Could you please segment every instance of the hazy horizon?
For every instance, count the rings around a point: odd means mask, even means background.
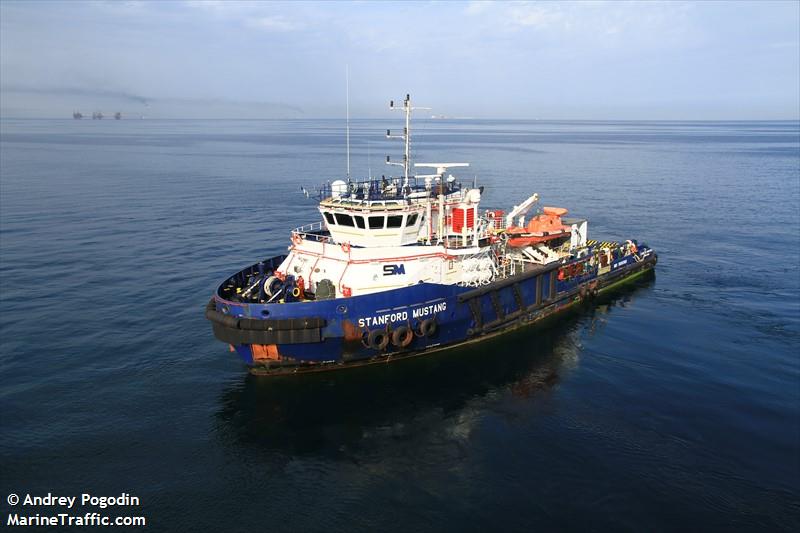
[[[761,119],[757,118],[739,119],[734,118],[724,119],[656,119],[646,118],[626,119],[604,118],[591,119],[571,118],[565,119],[555,118],[538,119],[534,118],[494,117],[422,117],[413,117],[414,124],[423,121],[437,121],[506,122],[580,123],[645,123],[649,122],[666,123],[672,122],[679,123],[726,123],[800,122],[800,118],[789,118]],[[153,117],[122,114],[122,118],[128,120],[169,121],[322,121],[341,122],[344,129],[345,117],[263,117],[254,118],[240,117]],[[14,116],[0,116],[0,120],[10,121],[14,120],[35,121],[72,120],[71,111],[68,116],[48,116],[36,117]],[[386,124],[387,117],[397,119],[397,115],[386,117],[350,117],[351,124],[358,121],[380,124]],[[114,111],[108,112],[103,111],[103,120],[114,120]],[[92,120],[92,111],[86,112],[82,111],[82,120]],[[386,126],[382,126],[378,129],[384,130]]]
[[[0,1],[0,118],[67,118],[77,109],[88,118],[98,109],[109,116],[118,111],[128,118],[202,119],[341,118],[345,112],[345,68],[350,70],[350,113],[354,119],[393,117],[386,105],[410,92],[416,104],[433,108],[418,117],[548,120],[800,120],[800,3],[791,1],[759,2],[403,2],[269,3],[216,1],[132,2],[26,2]]]

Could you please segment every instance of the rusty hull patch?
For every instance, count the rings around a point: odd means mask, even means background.
[[[358,353],[364,348],[363,341],[364,330],[349,320],[345,319],[341,321],[343,334],[342,341],[343,351],[343,355],[345,358],[349,355],[353,355]]]

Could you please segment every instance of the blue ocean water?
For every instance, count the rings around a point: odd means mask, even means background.
[[[150,531],[555,530],[587,531],[800,530],[800,124],[796,122],[658,122],[422,121],[415,124],[414,148],[417,160],[470,161],[461,178],[485,184],[484,205],[506,209],[536,191],[546,204],[562,206],[590,220],[590,237],[604,240],[637,238],[660,253],[656,277],[543,331],[529,331],[428,358],[298,378],[254,378],[213,336],[202,310],[216,284],[233,271],[286,249],[289,229],[320,218],[298,189],[343,176],[346,167],[342,121],[91,121],[0,120],[0,485],[5,522],[5,494],[134,494],[142,507],[109,513],[144,515]],[[400,146],[382,137],[389,121],[353,121],[353,169],[357,175],[389,173],[383,162],[386,153],[399,158]]]

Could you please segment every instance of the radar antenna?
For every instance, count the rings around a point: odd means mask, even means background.
[[[465,167],[469,167],[469,163],[415,163],[414,166],[416,167],[435,168],[437,173],[433,176],[443,176],[446,171],[450,168]]]

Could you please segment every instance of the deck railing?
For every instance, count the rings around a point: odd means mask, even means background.
[[[437,182],[432,184],[428,189],[425,184],[425,180],[409,177],[407,185],[403,186],[403,178],[394,177],[377,179],[372,179],[359,181],[349,180],[335,193],[339,198],[358,201],[412,200],[421,196],[427,197],[439,194],[439,189],[441,185]],[[320,200],[335,196],[331,182],[326,182],[318,190],[318,195]],[[460,184],[450,183],[445,183],[443,187],[446,194],[460,190]]]
[[[298,227],[292,230],[293,239],[295,235],[296,235],[303,239],[319,242],[327,242],[331,241],[331,237],[327,230],[326,226],[323,222],[319,221]]]

